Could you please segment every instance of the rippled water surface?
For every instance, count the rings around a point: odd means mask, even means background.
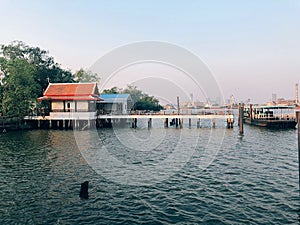
[[[150,131],[146,129],[103,129],[91,135],[91,131],[82,131],[74,136],[74,131],[50,131],[40,130],[20,132],[11,132],[0,135],[0,224],[139,224],[143,223],[156,224],[180,223],[185,224],[297,224],[299,210],[297,136],[296,130],[282,131],[268,130],[245,126],[245,137],[239,137],[237,128],[230,130],[218,127],[214,129],[207,128],[195,129],[155,128]],[[90,182],[89,199],[85,200],[79,198],[80,183],[86,180]],[[202,167],[206,162],[210,162],[208,166]]]

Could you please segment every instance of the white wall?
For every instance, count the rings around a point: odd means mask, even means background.
[[[63,102],[52,102],[52,110],[63,110],[64,109]]]
[[[77,110],[80,110],[78,111],[82,110],[86,110],[87,112],[88,108],[88,102],[86,101],[78,101],[77,104]]]

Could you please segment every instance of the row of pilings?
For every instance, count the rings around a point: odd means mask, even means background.
[[[164,127],[167,128],[170,126],[173,127],[179,128],[183,128],[183,119],[181,118],[172,118],[174,119],[165,118],[164,121]],[[226,122],[227,122],[227,127],[228,129],[233,128],[234,120],[233,118],[228,118]],[[133,118],[131,123],[131,127],[133,128],[137,128],[137,118]],[[149,118],[147,124],[148,124],[148,128],[152,128],[152,118]],[[192,126],[192,120],[190,117],[188,120],[188,127],[191,128]],[[200,118],[198,118],[196,122],[196,124],[197,128],[200,128]],[[215,128],[216,126],[216,119],[212,119],[212,127]]]
[[[32,129],[43,129],[64,130],[71,130],[75,129],[82,130],[97,128],[111,128],[112,126],[112,120],[110,119],[97,119],[95,120],[29,120],[25,121],[26,125]],[[127,123],[122,121],[117,124],[123,124]]]
[[[66,130],[72,129],[84,130],[94,128],[102,128],[123,127],[127,127],[129,126],[134,129],[138,127],[138,118],[133,118],[131,119],[107,119],[85,120],[26,120],[26,125],[33,129],[43,129]],[[170,127],[183,128],[183,118],[172,118],[174,119],[164,118],[164,127],[166,128]],[[233,118],[228,118],[226,122],[228,129],[233,128],[234,121]],[[148,118],[147,124],[148,128],[152,128],[153,118]],[[200,129],[200,119],[196,119],[196,127]],[[192,126],[192,119],[188,118],[188,127],[191,128]],[[216,119],[212,119],[212,127],[215,128],[216,126]]]

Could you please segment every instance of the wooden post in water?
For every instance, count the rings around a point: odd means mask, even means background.
[[[178,116],[180,113],[180,107],[179,100],[179,96],[177,96],[177,104],[178,112]]]
[[[216,119],[214,117],[212,120],[212,127],[215,128],[216,123]]]
[[[149,118],[148,121],[148,129],[152,128],[152,118]]]
[[[183,118],[179,118],[179,124],[180,128],[183,128]]]
[[[299,181],[298,179],[299,185],[299,193],[300,191],[300,111],[296,111],[296,115],[298,130],[297,128],[298,132],[298,173],[299,179],[298,177]]]
[[[168,118],[165,118],[164,121],[164,127],[167,128],[168,128]]]
[[[191,128],[191,118],[189,118],[189,128]]]
[[[133,129],[137,128],[137,118],[133,118],[132,121],[132,128],[135,128]]]
[[[242,135],[244,134],[243,125],[243,118],[244,104],[239,103],[239,118],[238,122],[239,126],[239,134]]]
[[[198,118],[197,121],[197,128],[200,128],[200,118]]]
[[[250,119],[251,123],[252,121],[253,117],[252,119],[253,115],[253,111],[252,104],[250,104]]]

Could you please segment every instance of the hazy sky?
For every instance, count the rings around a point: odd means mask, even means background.
[[[198,55],[203,62],[208,65],[226,98],[233,94],[238,100],[250,98],[254,102],[262,102],[270,100],[272,93],[276,93],[278,97],[294,99],[295,95],[294,87],[296,82],[300,82],[300,0],[271,0],[201,1],[178,1],[170,0],[132,1],[128,0],[110,1],[36,1],[1,1],[0,16],[0,44],[7,44],[14,40],[21,40],[32,46],[38,46],[47,50],[64,68],[68,68],[74,71],[82,67],[88,68],[97,60],[106,53],[117,47],[133,42],[148,40],[154,40],[166,42],[178,45]]]

